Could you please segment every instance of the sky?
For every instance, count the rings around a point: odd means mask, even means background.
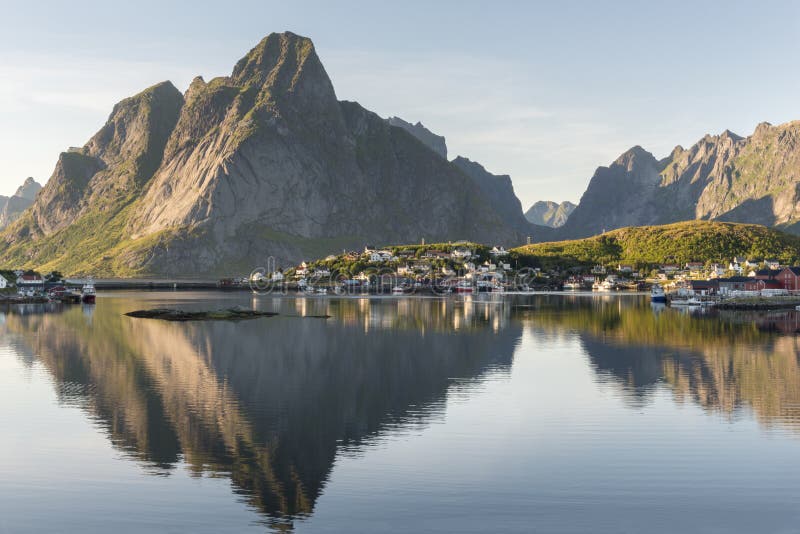
[[[609,164],[631,146],[640,145],[661,158],[679,143],[687,148],[707,133],[717,134],[726,129],[748,136],[762,120],[776,124],[800,118],[800,2],[681,1],[659,2],[386,1],[290,2],[253,1],[223,2],[138,1],[115,5],[111,2],[0,2],[0,194],[11,194],[27,175],[46,182],[61,151],[84,144],[104,123],[116,102],[162,80],[170,80],[183,91],[196,74],[209,78],[229,74],[235,62],[268,33],[288,30],[311,38],[341,100],[354,100],[384,117],[395,115],[424,125],[447,139],[450,158],[461,155],[481,163],[494,174],[510,174],[524,209],[537,200],[578,201],[597,166]]]

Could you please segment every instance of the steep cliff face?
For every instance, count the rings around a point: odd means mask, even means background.
[[[413,124],[398,117],[391,117],[386,120],[390,125],[402,128],[410,133],[443,158],[447,160],[447,147],[445,137],[435,134],[428,129],[420,122]]]
[[[231,75],[210,80],[196,78],[183,96],[167,81],[117,105],[107,123],[80,151],[62,154],[53,176],[29,214],[1,235],[0,259],[70,272],[188,274],[244,272],[263,264],[271,255],[280,265],[372,242],[385,243],[466,239],[511,245],[523,242],[525,234],[505,220],[471,178],[403,129],[395,127],[357,104],[338,101],[331,83],[309,39],[288,33],[269,35],[236,64]]]
[[[515,194],[510,176],[506,175],[495,175],[488,172],[483,166],[459,155],[452,163],[470,177],[480,189],[485,199],[510,227],[527,236],[535,236],[539,241],[550,237],[550,229],[532,224],[524,217],[520,201]]]
[[[28,177],[24,182],[11,197],[0,196],[0,229],[4,228],[21,216],[24,211],[32,205],[37,193],[41,190],[42,186],[32,178]]]
[[[569,201],[565,201],[558,203],[551,201],[537,201],[525,212],[525,216],[528,221],[535,224],[556,228],[563,226],[574,209],[576,205]]]
[[[37,196],[31,208],[0,235],[0,259],[9,264],[58,269],[68,272],[77,271],[114,273],[113,264],[117,247],[128,239],[124,229],[132,204],[139,198],[156,168],[160,165],[166,142],[176,123],[184,97],[170,82],[164,82],[124,100],[115,106],[106,124],[80,150],[61,153],[52,177]]]
[[[578,206],[562,229],[561,237],[582,237],[624,226],[660,224],[693,219],[711,219],[789,227],[800,220],[800,122],[796,121],[777,126],[761,123],[750,137],[743,138],[728,131],[716,136],[708,135],[687,150],[679,146],[667,157],[660,161],[639,147],[635,147],[624,154],[609,167],[598,168]]]

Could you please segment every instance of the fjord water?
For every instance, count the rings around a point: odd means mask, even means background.
[[[0,532],[463,532],[796,532],[800,513],[800,369],[797,312],[693,314],[652,306],[644,296],[493,295],[443,298],[304,298],[176,292],[101,294],[96,306],[35,305],[6,308],[0,319]],[[281,313],[276,317],[240,322],[173,323],[125,317],[124,311],[156,307],[214,309],[238,304]]]

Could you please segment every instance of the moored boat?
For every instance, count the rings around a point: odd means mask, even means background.
[[[94,304],[96,300],[96,290],[92,280],[88,280],[83,286],[81,292],[81,302],[89,304]]]
[[[666,295],[662,286],[658,284],[654,284],[651,288],[651,302],[657,302],[666,303]]]
[[[456,292],[459,293],[473,293],[473,287],[468,281],[464,280],[461,280],[456,286]]]

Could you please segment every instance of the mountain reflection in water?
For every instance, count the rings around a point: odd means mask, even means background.
[[[462,299],[240,298],[260,309],[279,311],[281,316],[244,322],[173,323],[124,317],[124,312],[153,305],[136,297],[105,297],[94,307],[27,306],[6,310],[0,330],[21,340],[29,362],[40,361],[54,378],[61,402],[82,407],[109,436],[114,445],[157,475],[165,475],[184,461],[194,473],[230,478],[236,490],[276,529],[291,529],[294,520],[311,514],[329,476],[338,452],[360,450],[388,432],[424,426],[441,415],[449,392],[477,383],[490,374],[508,373],[524,331],[539,337],[576,335],[598,379],[615,384],[635,402],[646,402],[651,392],[666,384],[678,402],[693,402],[711,412],[734,418],[744,409],[751,410],[764,426],[781,425],[797,431],[800,401],[797,330],[800,318],[795,311],[765,314],[709,313],[699,316],[651,306],[647,300],[635,297],[501,296],[489,295]],[[203,306],[187,297],[182,307]],[[297,317],[328,314],[331,319]]]
[[[146,304],[111,297],[100,301],[92,315],[83,314],[81,308],[41,305],[5,315],[5,329],[19,336],[56,379],[61,400],[84,407],[109,434],[113,443],[158,475],[167,472],[183,459],[194,472],[230,477],[237,490],[276,526],[311,513],[340,447],[356,447],[378,436],[386,428],[421,425],[439,413],[449,387],[479,378],[487,372],[508,370],[522,326],[508,323],[508,313],[496,314],[493,307],[441,301],[386,301],[309,299],[257,302],[257,306],[277,306],[283,315],[332,314],[332,319],[280,317],[242,322],[173,323],[128,318],[123,313]]]

